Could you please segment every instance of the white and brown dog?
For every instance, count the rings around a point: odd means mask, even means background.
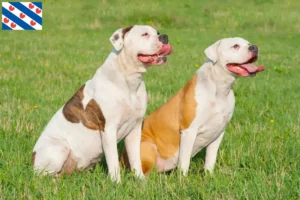
[[[145,174],[150,172],[152,168],[156,166],[159,172],[168,171],[178,166],[182,171],[185,176],[188,171],[191,157],[207,146],[204,170],[212,171],[216,162],[217,152],[224,134],[225,129],[231,118],[234,110],[235,100],[232,88],[234,82],[238,76],[253,76],[258,72],[264,70],[264,66],[256,67],[251,63],[256,61],[258,57],[258,47],[241,38],[227,38],[218,41],[206,49],[205,53],[209,60],[205,63],[202,66],[190,80],[185,87],[180,90],[176,95],[145,119],[142,131],[141,148],[141,155],[142,169]],[[128,159],[125,151],[123,151],[122,162],[128,167]]]
[[[33,158],[34,170],[40,173],[46,174],[57,175],[64,173],[70,174],[74,169],[82,170],[90,167],[99,161],[105,152],[109,173],[112,180],[120,182],[120,174],[117,147],[117,142],[124,138],[131,168],[134,169],[137,176],[143,177],[140,159],[140,153],[141,127],[147,104],[147,96],[145,86],[142,75],[146,71],[148,66],[165,64],[166,60],[166,56],[171,53],[172,48],[168,43],[168,39],[167,35],[159,35],[158,31],[149,26],[141,26],[137,25],[117,30],[110,38],[115,50],[109,55],[105,62],[97,71],[91,80],[88,80],[62,108],[58,110],[44,130],[37,142],[33,150]]]

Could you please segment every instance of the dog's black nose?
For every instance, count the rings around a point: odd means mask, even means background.
[[[249,50],[254,53],[258,53],[258,47],[255,45],[251,45],[250,47],[249,45]]]
[[[160,34],[158,38],[159,40],[160,41],[164,44],[168,44],[168,36],[165,34],[162,34],[161,36]]]

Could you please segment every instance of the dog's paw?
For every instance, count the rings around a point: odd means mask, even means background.
[[[145,180],[145,177],[142,171],[135,171],[135,176],[141,180]]]
[[[117,176],[111,176],[111,181],[115,183],[121,183],[121,180],[120,175],[115,175]]]
[[[213,169],[209,169],[205,168],[204,171],[205,175],[209,175],[212,176],[213,174]]]

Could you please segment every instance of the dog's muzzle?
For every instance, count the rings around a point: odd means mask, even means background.
[[[165,34],[161,34],[163,35],[159,35],[158,40],[164,44],[168,44],[168,36]]]
[[[143,53],[138,54],[138,60],[148,65],[148,66],[155,65],[160,65],[164,64],[167,60],[167,56],[172,53],[172,47],[168,42],[168,36],[165,34],[161,34],[163,35],[159,35],[158,38],[160,48],[156,53],[152,54],[141,54]]]
[[[255,55],[259,54],[258,53],[258,47],[256,45],[252,45],[250,46],[249,47],[249,51],[250,51]]]

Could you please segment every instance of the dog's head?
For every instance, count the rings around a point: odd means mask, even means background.
[[[164,34],[159,35],[159,32],[150,26],[138,25],[134,25],[136,26],[132,26],[125,28],[117,29],[110,38],[110,40],[114,47],[117,51],[121,51],[125,48],[128,55],[133,57],[134,61],[142,63],[148,66],[155,65],[161,65],[165,63],[167,59],[166,56],[172,53],[172,46],[168,42],[168,36]]]
[[[214,44],[208,47],[205,51],[206,56],[214,63],[217,63],[227,71],[233,75],[244,76],[254,76],[256,73],[264,70],[263,66],[256,67],[252,64],[258,59],[258,48],[256,45],[252,45],[247,41],[245,39],[236,37],[237,38],[226,38],[218,41]]]

